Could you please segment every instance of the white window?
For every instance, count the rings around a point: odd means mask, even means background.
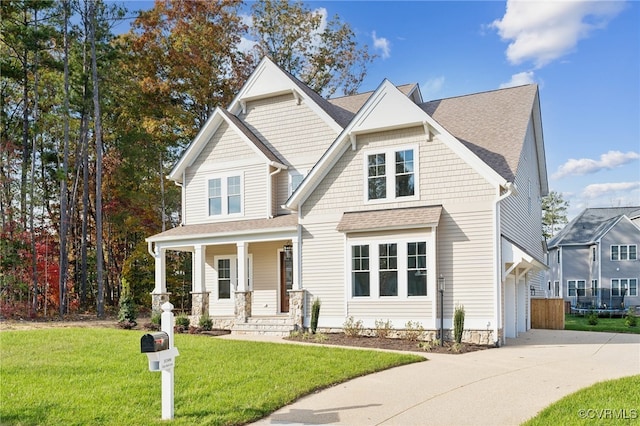
[[[369,151],[364,153],[365,177],[365,198],[367,202],[377,202],[412,199],[417,198],[418,192],[418,150],[416,146],[404,147],[389,148],[385,150]]]
[[[231,300],[237,289],[238,265],[237,256],[233,255],[227,256],[214,256],[214,267],[217,275],[216,280],[216,284],[215,295],[217,300]],[[252,275],[252,255],[249,255],[247,262],[247,289],[251,289]]]
[[[638,287],[636,278],[623,278],[619,279],[611,279],[611,296],[638,296]]]
[[[584,280],[568,280],[568,296],[577,296],[581,297],[585,296],[586,285],[586,281]]]
[[[291,196],[291,195],[297,188],[300,184],[304,178],[305,175],[303,173],[295,172],[290,172],[289,174],[288,189],[288,195]]]
[[[408,239],[400,241],[386,241],[382,242],[373,240],[367,242],[354,240],[349,247],[351,269],[350,273],[351,281],[351,295],[355,298],[365,297],[378,298],[400,297],[405,298],[427,296],[427,242],[416,239]]]
[[[592,280],[591,283],[591,295],[594,296],[598,296],[598,288],[599,290],[598,284],[598,280]]]
[[[243,175],[234,174],[232,175],[216,176],[208,179],[207,184],[208,216],[234,216],[242,215],[243,211]]]
[[[637,245],[611,245],[611,260],[616,261],[637,260]]]

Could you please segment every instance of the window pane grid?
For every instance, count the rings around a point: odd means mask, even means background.
[[[414,195],[414,173],[413,150],[405,150],[403,151],[399,151],[395,153],[396,161],[396,197],[409,196]]]
[[[370,296],[370,288],[369,257],[369,246],[367,245],[352,246],[352,278],[353,286],[352,291],[354,297],[363,296]]]
[[[381,199],[386,198],[386,154],[375,154],[368,156],[368,199]]]
[[[427,274],[426,267],[426,242],[411,242],[407,244],[407,261],[408,267],[407,276],[408,296],[427,296],[427,282],[426,278]]]
[[[397,263],[397,244],[379,244],[379,284],[380,296],[398,296]]]

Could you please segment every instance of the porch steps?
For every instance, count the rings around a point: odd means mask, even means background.
[[[258,335],[283,336],[288,336],[294,328],[289,317],[281,317],[249,317],[246,323],[236,323],[231,329],[231,334],[240,335]]]

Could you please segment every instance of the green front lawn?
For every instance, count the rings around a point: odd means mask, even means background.
[[[5,425],[146,425],[161,424],[161,373],[148,371],[147,356],[140,353],[140,339],[145,332],[110,329],[68,329],[0,332],[0,424]],[[242,424],[256,420],[297,399],[316,390],[362,375],[400,365],[425,360],[420,356],[384,352],[297,345],[224,340],[198,335],[178,334],[175,338],[180,355],[176,358],[175,379],[175,419],[171,425],[225,425]]]
[[[565,397],[541,411],[537,416],[523,424],[523,426],[572,425],[628,425],[640,423],[640,375],[598,383],[578,391]]]
[[[640,334],[640,317],[638,320],[638,326],[630,327],[625,324],[625,317],[611,318],[598,318],[598,321],[596,325],[590,325],[588,321],[588,315],[576,314],[565,314],[565,330],[586,331],[612,332],[621,333],[629,333]]]

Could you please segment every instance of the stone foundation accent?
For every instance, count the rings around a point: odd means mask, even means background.
[[[169,302],[170,296],[171,293],[151,293],[152,299],[152,314],[156,313],[160,314],[163,312],[161,307],[164,303]]]
[[[191,292],[192,298],[192,310],[191,315],[199,317],[204,314],[209,312],[209,292]]]
[[[236,323],[246,323],[248,318],[251,316],[252,308],[252,291],[247,291],[245,292],[235,292],[235,306],[234,311],[236,319]]]
[[[306,290],[302,289],[300,290],[289,290],[289,317],[293,326],[294,326],[294,330],[303,330],[304,312],[304,302],[306,294]]]
[[[485,345],[493,345],[495,342],[493,330],[463,330],[462,342]],[[422,341],[432,341],[439,338],[440,330],[424,330],[417,340]],[[407,338],[407,332],[403,329],[393,329],[389,331],[388,338]],[[323,328],[319,327],[317,331],[320,333],[344,333],[344,328]],[[363,336],[372,337],[376,336],[376,329],[362,329],[360,334]],[[444,332],[445,341],[454,341],[453,330],[445,329]]]

